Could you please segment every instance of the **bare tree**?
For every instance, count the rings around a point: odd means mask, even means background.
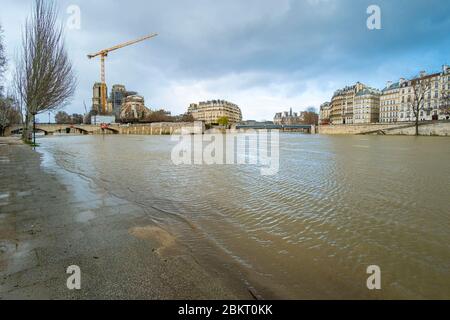
[[[4,88],[2,83],[3,81],[3,77],[4,73],[6,70],[7,62],[5,54],[5,51],[3,43],[3,30],[1,24],[0,26],[0,99],[3,95],[3,88]]]
[[[55,122],[58,124],[79,124],[83,123],[83,115],[79,114],[74,114],[70,115],[63,111],[59,111],[55,116]]]
[[[191,115],[193,114],[185,113],[187,114],[183,114],[179,121],[182,122],[194,122],[195,120],[193,116]]]
[[[419,127],[420,115],[424,110],[425,100],[431,89],[431,77],[421,77],[411,81],[412,92],[413,94],[412,99],[408,102],[413,112],[415,120],[415,133],[417,137],[419,134]]]
[[[449,91],[443,92],[443,93],[440,100],[440,104],[439,108],[441,113],[442,114],[447,118],[445,119],[450,119],[450,89]]]
[[[62,108],[69,102],[76,89],[76,78],[64,44],[63,26],[57,24],[57,12],[54,0],[35,0],[32,17],[26,23],[22,38],[22,55],[18,62],[16,71],[15,84],[19,99],[26,109],[26,127],[31,116],[33,120],[33,133],[35,130],[35,118],[37,114]]]
[[[317,109],[313,108],[311,109],[307,109],[311,111],[309,111],[303,112],[303,119],[302,123],[312,125],[318,125],[319,119],[319,115],[314,111]]]
[[[308,107],[306,111],[312,113],[316,113],[317,115],[317,109],[313,106],[309,106],[311,107]]]
[[[3,136],[5,128],[9,126],[10,124],[9,109],[6,103],[6,100],[1,97],[0,98],[0,136]]]
[[[70,115],[63,111],[60,111],[56,113],[55,118],[55,122],[58,124],[69,124],[70,122]]]
[[[5,48],[3,42],[3,30],[0,24],[0,135],[3,135],[5,128],[12,124],[16,124],[20,123],[21,119],[20,113],[15,102],[15,99],[9,94],[4,95],[4,86],[3,84],[4,76],[7,66],[7,60],[5,54]]]
[[[138,119],[138,122],[150,123],[163,122],[174,122],[174,118],[166,111],[162,109],[157,111],[152,112],[148,115],[141,119]],[[136,122],[136,120],[130,119],[124,119],[123,123],[124,122],[127,123],[127,121],[133,123],[131,122]]]
[[[13,124],[20,124],[21,120],[21,115],[16,103],[13,97],[9,96],[5,98],[0,96],[0,136],[4,135],[4,130],[9,126]]]

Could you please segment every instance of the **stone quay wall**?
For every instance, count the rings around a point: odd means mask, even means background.
[[[140,124],[135,124],[115,126],[114,125],[108,126],[112,129],[117,129],[119,134],[132,135],[164,135],[181,134],[182,129],[194,128],[195,125],[198,129],[199,123],[191,123],[162,123]],[[201,132],[204,132],[204,124],[200,123]]]
[[[181,122],[179,123],[162,123],[140,124],[112,124],[107,126],[107,128],[103,128],[99,125],[90,125],[50,124],[37,124],[35,129],[49,135],[60,133],[75,134],[113,134],[136,135],[164,135],[197,133],[201,133],[205,132],[205,125],[201,122]],[[24,127],[21,125],[15,125],[5,129],[5,136],[9,136],[20,131]]]
[[[348,135],[369,134],[392,135],[415,135],[415,127],[414,123],[409,122],[405,123],[385,124],[368,124],[336,125],[319,126],[318,130],[319,134],[332,135]],[[440,121],[438,122],[422,122],[419,126],[419,134],[425,136],[450,136],[450,121]]]
[[[448,122],[439,122],[431,124],[427,124],[419,126],[419,134],[423,136],[450,136],[450,121]],[[386,135],[415,135],[415,127],[402,128],[394,129],[386,132]]]

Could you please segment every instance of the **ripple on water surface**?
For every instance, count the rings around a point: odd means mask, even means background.
[[[207,255],[209,250],[202,240],[209,239],[224,252],[253,272],[265,283],[271,283],[288,298],[304,298],[316,294],[320,297],[357,297],[365,295],[366,266],[374,264],[381,265],[385,286],[381,297],[427,297],[450,298],[450,234],[448,230],[450,177],[450,150],[447,139],[438,138],[384,137],[332,137],[285,134],[280,137],[280,172],[273,176],[261,176],[259,168],[248,166],[175,166],[169,161],[173,144],[168,137],[138,137],[132,136],[90,137],[63,137],[42,139],[42,148],[54,158],[55,163],[46,162],[47,166],[56,165],[89,178],[97,184],[127,200],[158,209],[160,221],[173,222],[188,245]],[[90,215],[78,217],[89,221]]]

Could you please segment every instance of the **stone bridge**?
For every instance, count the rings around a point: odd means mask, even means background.
[[[146,135],[169,135],[180,132],[182,128],[187,128],[194,127],[194,123],[152,123],[150,124],[111,124],[105,127],[98,125],[90,125],[78,124],[74,125],[68,124],[36,124],[36,132],[42,132],[46,135],[51,135],[59,133],[66,134],[123,134]],[[15,134],[20,134],[23,129],[23,125],[12,125],[14,126],[7,127],[4,133],[5,136],[9,136]],[[201,126],[203,133],[204,131],[204,124],[196,124]]]
[[[383,135],[415,135],[415,123],[411,122],[398,122],[400,123],[380,124],[363,124],[341,125],[323,125],[319,127],[319,134],[336,135],[344,134],[357,135],[370,135],[374,134]],[[431,135],[444,136],[450,136],[450,121],[446,120],[441,120],[439,121],[425,121],[419,123],[419,134],[427,136]]]
[[[90,134],[101,133],[107,130],[107,133],[119,133],[119,129],[110,125],[106,129],[102,129],[100,125],[86,125],[54,124],[36,124],[36,132],[42,132],[46,135],[52,135],[56,133],[79,134]],[[6,128],[5,132],[5,136],[14,134],[21,133],[23,129],[23,125],[16,125]]]

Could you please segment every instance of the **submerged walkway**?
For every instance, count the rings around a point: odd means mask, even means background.
[[[145,209],[96,189],[81,177],[68,173],[66,177],[41,167],[42,156],[16,139],[0,139],[0,299],[219,299],[252,298],[244,288],[236,286],[234,281],[229,282],[215,271],[198,264],[169,233],[155,225]],[[81,268],[81,290],[68,290],[66,283],[68,277],[67,266],[76,265]]]

